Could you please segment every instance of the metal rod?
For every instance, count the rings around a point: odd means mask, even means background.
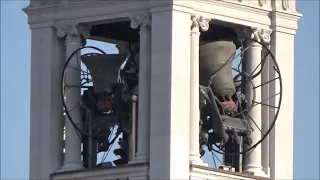
[[[244,154],[240,154],[239,157],[239,172],[242,173],[243,171],[243,162],[244,164],[243,160],[244,162],[243,156],[244,158]],[[239,152],[242,152],[243,150],[243,136],[240,136],[239,148]]]
[[[132,97],[132,126],[131,143],[131,152],[132,156],[131,156],[133,160],[135,158],[136,150],[136,134],[137,132],[136,125],[137,121],[136,123],[137,118],[136,120],[137,115],[136,110],[137,112],[137,97],[138,96],[134,95]]]

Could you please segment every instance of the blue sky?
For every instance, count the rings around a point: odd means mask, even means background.
[[[30,78],[30,33],[27,21],[27,16],[20,10],[24,7],[28,5],[28,1],[6,0],[1,1],[1,174],[1,179],[28,179],[29,137],[29,122]],[[296,36],[295,55],[295,123],[294,146],[294,175],[295,179],[319,179],[319,0],[299,0],[297,4],[298,11],[302,13],[303,17],[299,22],[299,29]],[[101,46],[106,52],[115,51],[114,46],[103,45]]]

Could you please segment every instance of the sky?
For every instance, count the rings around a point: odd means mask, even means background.
[[[20,10],[28,5],[28,1],[6,0],[1,0],[1,107],[1,179],[28,179],[29,163],[29,134],[30,68],[30,31],[27,22],[27,16]],[[294,179],[319,179],[319,72],[319,0],[299,0],[297,3],[297,10],[304,15],[299,22],[299,28],[296,36],[295,47],[295,97],[294,159]],[[98,46],[107,52],[115,51],[114,46],[99,44]],[[94,46],[97,43],[91,42]]]

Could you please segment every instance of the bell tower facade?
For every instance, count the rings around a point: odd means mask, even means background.
[[[74,1],[70,0],[49,2],[31,0],[29,6],[23,10],[28,16],[31,32],[30,170],[30,179],[215,179],[293,179],[293,157],[294,59],[294,39],[297,29],[297,23],[301,16],[297,11],[293,0],[226,0],[180,1],[176,0],[164,1]],[[116,44],[120,54],[108,54],[92,47],[100,52],[83,55],[80,50],[86,48],[85,42],[89,39]],[[110,150],[111,145],[119,142],[120,161],[107,164],[97,164],[97,153]],[[211,168],[210,163],[202,158],[203,153],[221,152],[225,159],[220,168]],[[236,75],[230,74],[233,68],[230,62],[237,58],[241,60],[241,68],[235,71]],[[90,71],[74,70],[81,62]],[[89,79],[88,72],[92,80],[89,88],[83,84],[83,79]],[[117,133],[111,134],[117,125]],[[219,146],[218,150],[213,150],[213,146]]]

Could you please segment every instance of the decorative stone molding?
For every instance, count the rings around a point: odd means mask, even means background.
[[[80,34],[77,29],[77,25],[69,25],[65,26],[56,28],[58,29],[57,36],[60,38],[64,38],[69,36],[70,37],[80,37]]]
[[[81,36],[85,38],[88,38],[90,35],[91,26],[87,25],[65,25],[67,26],[63,26],[57,27],[58,31],[57,35],[59,36],[57,37],[63,38],[67,36],[75,37],[79,37]]]
[[[147,14],[140,14],[129,17],[131,22],[130,24],[131,28],[136,29],[140,26],[145,26],[143,27],[150,26],[151,26],[151,18],[150,14],[146,13]]]
[[[35,7],[37,8],[43,6],[57,5],[62,4],[63,1],[66,1],[64,0],[48,0],[50,1],[46,0],[30,0],[29,8],[30,7],[35,8]]]
[[[265,6],[267,2],[265,1],[267,0],[260,0],[258,1],[260,6],[263,7]]]
[[[208,0],[204,0],[202,1],[195,1],[191,3],[186,3],[186,1],[177,1],[175,4],[174,9],[180,11],[183,9],[183,12],[193,14],[194,12],[193,6],[196,7],[196,12],[206,12],[205,16],[220,21],[225,21],[234,24],[240,24],[246,26],[250,26],[259,27],[267,29],[273,24],[270,19],[276,23],[275,27],[273,29],[277,28],[279,31],[292,34],[295,34],[297,29],[297,22],[302,15],[295,11],[295,1],[287,0],[290,5],[290,11],[283,11],[282,0],[278,0],[274,1],[266,0],[268,7],[258,7],[258,1],[256,7],[246,3],[253,0],[216,1]],[[52,6],[43,6],[39,8],[28,7],[23,9],[28,16],[28,21],[31,29],[47,27],[52,26],[52,22],[57,22],[57,14],[59,14],[58,21],[64,22],[68,22],[75,20],[78,22],[93,22],[134,15],[132,13],[140,12],[143,14],[151,11],[149,1],[104,1],[98,0],[95,2],[88,0],[80,3],[68,3],[68,1]],[[156,7],[163,11],[172,9],[171,5],[164,7]],[[125,10],[131,15],[124,15],[124,8],[123,10],[124,4],[129,4]],[[234,3],[234,2],[242,1],[242,3]],[[70,18],[70,14],[72,14],[72,20]],[[90,11],[87,10],[90,6]]]
[[[89,25],[66,25],[64,26],[58,26],[57,29],[58,29],[57,36],[60,38],[66,38],[66,41],[75,41],[84,40],[83,43],[83,44],[87,43],[85,41],[89,36],[90,38],[90,34],[91,26]]]
[[[273,4],[272,2],[272,7],[273,11],[277,11],[279,10],[281,11],[285,11],[283,12],[290,16],[291,15],[295,15],[293,14],[299,15],[296,10],[296,0],[276,0]]]
[[[269,30],[264,29],[256,28],[251,29],[253,30],[253,38],[258,41],[264,43],[268,44],[268,42],[269,44],[271,40],[271,36],[272,30],[268,29]]]
[[[258,41],[259,42],[266,43],[266,44],[270,43],[271,39],[271,35],[272,31],[271,29],[267,29],[253,28],[242,28],[240,29],[236,29],[236,32],[239,37],[249,37],[253,39]]]
[[[194,30],[199,31],[199,30],[203,31],[207,31],[209,28],[209,22],[212,20],[209,18],[205,18],[202,16],[199,17],[194,15],[192,16],[191,17],[191,30],[194,31]]]
[[[288,10],[290,8],[289,1],[290,0],[282,0],[282,6],[284,10]]]

